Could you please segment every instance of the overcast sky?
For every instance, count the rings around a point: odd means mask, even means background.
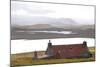
[[[11,4],[11,24],[25,25],[29,24],[33,24],[40,23],[40,24],[46,20],[47,24],[49,22],[50,24],[50,20],[53,19],[59,19],[63,18],[67,20],[66,18],[70,18],[74,20],[76,22],[80,24],[94,24],[94,7],[90,6],[86,6],[72,5],[55,4],[41,3],[26,2],[22,2],[12,1]]]

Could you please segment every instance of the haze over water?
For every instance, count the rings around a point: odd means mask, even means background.
[[[87,41],[87,45],[88,47],[93,46],[95,46],[95,40],[92,38],[60,38],[58,39],[48,39],[34,40],[11,40],[11,52],[12,54],[19,53],[27,52],[36,51],[44,50],[44,52],[47,48],[49,40],[51,40],[52,44],[55,45],[61,45],[74,44],[83,43],[83,41]]]

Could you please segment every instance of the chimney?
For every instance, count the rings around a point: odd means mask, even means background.
[[[85,41],[82,42],[84,43],[82,44],[87,45],[87,42]]]
[[[34,54],[34,59],[35,59],[39,58],[37,56],[37,51],[35,51]]]
[[[52,45],[51,41],[49,39],[48,47],[51,47]]]
[[[87,42],[85,41],[83,41],[83,46],[86,47],[87,47]]]

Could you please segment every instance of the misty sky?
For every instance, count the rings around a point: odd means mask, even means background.
[[[22,2],[12,1],[11,4],[11,24],[24,25],[36,24],[39,23],[39,24],[46,23],[50,23],[57,22],[59,23],[61,21],[66,21],[63,23],[66,23],[67,19],[70,23],[72,22],[76,22],[80,24],[94,24],[94,7],[90,6],[86,6],[72,5],[55,4],[41,3],[26,2]],[[59,22],[56,20],[60,19]]]

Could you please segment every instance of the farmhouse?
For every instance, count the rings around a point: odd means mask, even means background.
[[[50,59],[50,58],[54,59],[58,59],[71,58],[88,58],[92,56],[92,53],[91,55],[87,46],[87,42],[85,40],[83,43],[77,44],[69,44],[61,45],[63,44],[59,45],[52,45],[51,41],[49,40],[48,46],[46,51],[45,54],[46,55],[39,56],[37,55],[37,51],[34,52],[34,59]]]
[[[87,42],[85,40],[83,43],[77,44],[71,44],[67,45],[69,44],[61,45],[63,44],[59,45],[52,45],[52,42],[51,44],[50,39],[48,45],[46,52],[45,53],[48,57],[57,58],[55,59],[64,58],[87,58],[91,56],[90,52],[89,51],[87,46]]]

